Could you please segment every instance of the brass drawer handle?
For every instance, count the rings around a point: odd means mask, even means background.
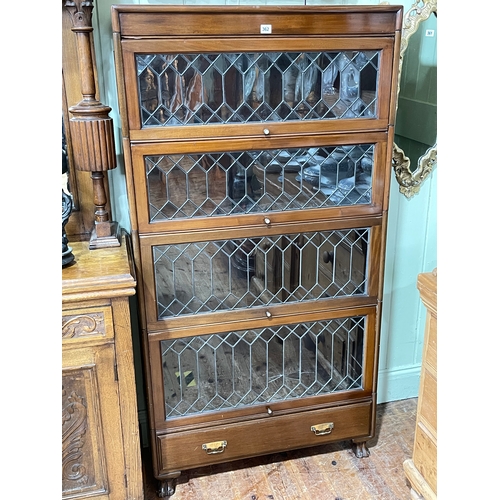
[[[227,445],[227,441],[215,441],[217,442],[206,443],[202,445],[202,449],[206,451],[208,455],[209,454],[215,454],[222,453]]]
[[[333,428],[334,428],[334,424],[331,422],[327,423],[324,423],[311,426],[311,431],[314,432],[317,436],[330,434],[331,433]]]

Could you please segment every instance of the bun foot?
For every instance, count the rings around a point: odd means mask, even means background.
[[[157,492],[159,498],[167,498],[172,496],[175,492],[175,486],[176,479],[180,473],[175,477],[174,477],[159,481],[158,491]]]
[[[353,441],[353,450],[357,458],[365,458],[370,456],[370,452],[367,447],[365,442],[363,442],[357,443]]]

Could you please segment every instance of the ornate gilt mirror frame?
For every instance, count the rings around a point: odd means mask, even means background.
[[[398,190],[408,198],[410,198],[418,192],[422,183],[429,175],[437,162],[437,143],[434,143],[418,160],[416,168],[412,171],[410,167],[410,159],[400,147],[394,144],[393,153],[392,165],[394,169],[396,178],[400,186]],[[437,0],[417,0],[406,13],[403,23],[399,67],[398,96],[399,95],[404,55],[408,46],[410,38],[417,30],[420,24],[431,16],[432,12],[437,15]]]

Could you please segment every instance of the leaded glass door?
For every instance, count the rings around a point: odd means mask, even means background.
[[[283,402],[291,401],[300,402],[304,398],[316,396],[327,396],[331,399],[332,395],[346,391],[362,391],[363,385],[365,341],[372,341],[373,335],[368,331],[366,315],[269,327],[163,340],[160,344],[165,405],[165,416],[167,420],[195,416],[216,411],[245,410],[256,405],[273,405],[275,409]]]
[[[152,235],[142,239],[142,262],[146,279],[150,284],[145,291],[146,316],[151,329],[158,330],[167,327],[170,321],[182,322],[192,315],[204,315],[207,322],[217,322],[216,315],[243,314],[251,308],[302,304],[306,309],[316,302],[329,301],[331,307],[339,307],[342,303],[340,299],[376,301],[379,282],[376,260],[381,250],[381,219],[376,219],[366,226],[337,229],[335,223],[323,224],[324,228],[307,230],[307,225],[301,233],[283,233],[274,227],[270,235],[254,232],[253,237],[233,236],[237,231],[227,231],[228,239],[196,240],[197,233],[187,233],[183,242],[174,237]]]
[[[297,139],[268,138],[265,142],[266,149],[255,149],[255,140],[244,139],[197,143],[194,149],[192,142],[180,141],[174,144],[152,143],[134,145],[132,149],[136,196],[142,201],[138,206],[138,223],[143,234],[199,227],[226,228],[234,223],[251,225],[260,224],[265,217],[272,223],[281,223],[292,220],[300,213],[302,219],[335,218],[342,214],[370,215],[379,212],[383,198],[383,184],[372,182],[379,176],[387,154],[385,133],[350,134],[339,137],[331,135]]]
[[[393,63],[393,49],[391,41],[385,38],[369,38],[355,41],[345,38],[306,39],[298,37],[282,41],[270,39],[265,43],[259,39],[244,39],[238,41],[243,50],[220,52],[220,43],[209,38],[202,41],[185,40],[183,52],[172,52],[170,43],[162,40],[155,42],[155,52],[144,49],[149,45],[128,39],[123,45],[124,62],[136,76],[126,84],[131,138],[139,140],[154,137],[168,140],[174,132],[176,137],[225,137],[234,126],[239,125],[237,134],[258,133],[268,135],[289,133],[298,126],[303,133],[321,130],[350,130],[383,129],[389,114],[389,91],[386,73]]]

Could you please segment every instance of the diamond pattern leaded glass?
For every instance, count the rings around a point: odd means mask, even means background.
[[[321,298],[360,295],[366,293],[367,279],[367,257],[370,235],[370,228],[317,232],[226,241],[217,241],[153,246],[153,260],[155,276],[158,318],[242,308],[253,306],[314,300]]]
[[[166,418],[211,411],[235,408],[261,403],[268,403],[362,388],[365,317],[346,318],[205,336],[161,341]]]
[[[141,127],[218,123],[235,123],[353,118],[376,116],[379,51],[344,51],[340,52],[290,52],[202,54],[136,54],[136,61],[138,78]]]
[[[343,205],[366,204],[371,202],[374,144],[359,144],[350,146],[299,148],[255,151],[233,151],[199,154],[173,154],[158,156],[145,156],[145,163],[148,191],[150,223],[170,219],[229,215],[238,213],[283,211]]]

